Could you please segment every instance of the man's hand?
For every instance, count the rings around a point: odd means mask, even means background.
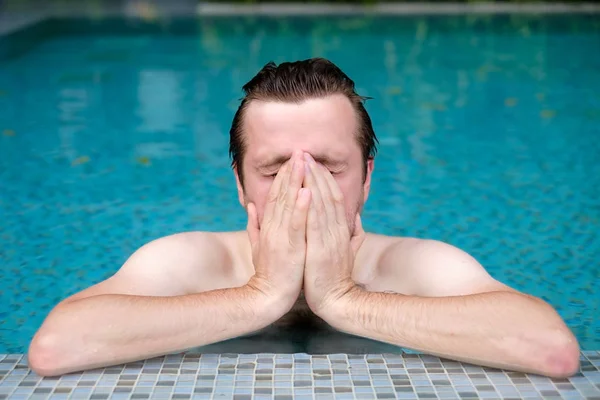
[[[255,274],[248,283],[249,286],[269,296],[274,296],[280,299],[282,310],[277,310],[276,314],[285,314],[293,305],[300,293],[303,283],[306,252],[306,222],[311,197],[309,189],[301,188],[304,177],[304,163],[300,152],[296,152],[289,161],[282,166],[274,180],[269,192],[262,223],[259,229],[257,212],[253,203],[247,204],[248,218],[248,224],[247,229],[252,249],[252,257],[255,270]]]
[[[364,241],[365,235],[361,224],[360,215],[356,213],[354,233],[350,231],[346,213],[343,195],[331,173],[321,165],[316,163],[311,156],[305,153],[305,173],[304,186],[310,190],[312,199],[308,212],[307,227],[307,246],[306,265],[304,275],[304,287],[306,300],[309,306],[314,313],[323,318],[323,313],[333,303],[356,287],[351,278],[356,253]]]

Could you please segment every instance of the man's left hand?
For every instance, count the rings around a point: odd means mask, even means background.
[[[350,231],[342,192],[330,172],[305,152],[305,163],[306,169],[304,186],[311,191],[311,203],[309,208],[306,233],[307,237],[307,250],[304,277],[304,290],[307,303],[313,312],[324,319],[323,315],[335,302],[357,287],[351,278],[356,254],[363,242],[365,237],[358,211],[355,217],[355,225],[354,232]]]

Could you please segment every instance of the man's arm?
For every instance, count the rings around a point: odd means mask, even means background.
[[[384,292],[369,292],[358,287],[353,288],[324,312],[323,318],[335,328],[348,333],[390,343],[447,358],[482,365],[564,378],[577,372],[579,365],[579,347],[576,339],[553,308],[540,299],[520,293],[494,280],[477,261],[461,250],[441,242],[412,239],[404,239],[392,245],[379,262],[379,279],[388,282]],[[391,293],[395,287],[407,288],[413,289],[407,294]]]
[[[61,302],[53,309],[32,341],[28,354],[30,367],[40,375],[58,375],[80,370],[118,364],[179,351],[232,338],[261,329],[278,317],[269,313],[278,313],[278,300],[242,284],[229,289],[222,270],[229,263],[227,252],[219,242],[208,234],[193,233],[167,237],[150,243],[137,250],[114,276]],[[202,283],[204,279],[206,292],[193,293]]]

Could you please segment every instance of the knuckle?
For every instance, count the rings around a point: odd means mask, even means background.
[[[332,196],[333,201],[338,204],[343,204],[344,200],[343,194],[340,192],[334,192]]]
[[[296,232],[301,230],[302,226],[302,221],[298,220],[300,219],[294,218],[296,219],[292,219],[290,226],[291,231]]]

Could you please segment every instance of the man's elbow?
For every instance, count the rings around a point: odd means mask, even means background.
[[[550,358],[549,359],[550,371],[549,375],[556,378],[564,378],[572,376],[579,372],[580,366],[580,348],[575,338],[571,339],[572,335],[566,334],[566,343],[558,346],[553,350],[551,350]]]
[[[580,366],[580,347],[574,335],[567,329],[565,331],[549,335],[549,339],[546,342],[541,361],[543,374],[553,378],[565,378],[570,377],[579,372]]]
[[[27,356],[28,358],[28,365],[35,373],[41,376],[55,376],[61,374],[61,365],[64,361],[66,354],[59,356],[60,339],[57,334],[51,333],[52,332],[39,331],[34,337],[29,347]]]

